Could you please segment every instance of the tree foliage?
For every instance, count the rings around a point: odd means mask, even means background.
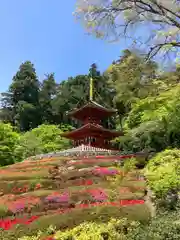
[[[56,82],[54,74],[47,74],[41,83],[38,79],[33,64],[28,61],[21,65],[10,86],[7,92],[2,94],[0,118],[3,122],[12,124],[20,132],[28,132],[42,124],[59,125],[61,130],[68,125],[79,127],[80,123],[68,117],[67,112],[73,109],[81,106],[87,102],[89,98],[89,80],[92,75],[94,82],[94,92],[93,99],[104,106],[110,108],[114,108],[118,110],[116,115],[110,119],[103,121],[103,126],[120,129],[123,129],[125,135],[115,140],[121,150],[133,152],[140,151],[154,152],[163,150],[167,147],[179,147],[180,143],[179,130],[180,115],[179,112],[179,98],[180,90],[179,86],[180,70],[178,66],[170,71],[166,72],[161,72],[157,63],[151,60],[147,61],[139,52],[126,49],[118,60],[112,62],[105,72],[100,72],[95,64],[92,65],[86,75],[78,75],[67,79],[59,83]],[[32,133],[28,133],[21,137],[22,143],[27,138],[31,146],[30,152],[35,154],[43,151],[40,142]],[[54,150],[50,146],[49,150]]]
[[[3,120],[6,119],[11,119],[11,122],[18,127],[21,131],[25,131],[35,127],[40,124],[39,103],[39,83],[34,66],[31,62],[27,61],[20,66],[19,70],[13,78],[12,84],[10,86],[8,92],[3,94],[3,105],[2,114],[1,115]]]
[[[180,186],[180,181],[179,177],[180,169],[179,165],[180,161],[180,152],[177,148],[172,150],[166,150],[158,154],[153,158],[150,160],[146,167],[146,175],[148,179],[149,184],[154,192],[158,197],[163,197],[168,194],[168,192],[173,190],[178,193]]]
[[[139,151],[152,151],[154,152],[163,150],[168,147],[179,147],[180,142],[179,133],[179,125],[180,121],[179,116],[179,100],[180,88],[179,84],[177,80],[179,76],[179,70],[177,69],[176,71],[171,73],[171,77],[168,78],[168,80],[164,76],[158,76],[157,80],[159,88],[157,89],[157,82],[153,83],[155,90],[155,95],[153,92],[153,95],[149,94],[146,98],[142,99],[139,98],[133,105],[132,108],[124,122],[125,136],[121,137],[116,140],[120,142],[120,147],[126,150]],[[164,78],[164,81],[160,80]]]
[[[71,128],[71,126],[67,126],[65,125],[60,128],[56,125],[48,125],[44,124],[32,130],[25,133],[20,134],[9,124],[4,123],[0,123],[0,166],[3,166],[7,165],[24,160],[25,158],[39,154],[59,151],[67,148],[71,146],[69,141],[66,139],[61,137],[60,134],[65,131],[69,131]]]
[[[106,107],[113,107],[112,96],[111,90],[109,86],[107,77],[100,73],[96,65],[93,63],[87,75],[79,75],[74,77],[70,77],[66,80],[58,84],[55,80],[54,74],[47,74],[42,82],[42,84],[38,79],[33,64],[29,62],[26,62],[21,65],[19,70],[13,79],[13,81],[6,93],[2,93],[2,98],[1,102],[2,108],[0,114],[0,119],[5,122],[9,122],[21,131],[27,131],[34,128],[43,123],[63,125],[66,124],[74,124],[74,126],[78,126],[76,122],[72,122],[66,113],[74,108],[79,107],[89,100],[89,83],[90,75],[93,75],[94,89],[94,94],[93,98],[101,104],[105,104]]]
[[[53,110],[53,100],[56,95],[57,91],[57,85],[58,85],[55,80],[54,74],[47,74],[40,87],[39,96],[39,100],[41,111],[42,118],[42,122],[53,123],[55,119],[55,116]]]
[[[106,38],[112,40],[116,40],[120,38],[126,38],[132,43],[137,43],[141,46],[148,46],[148,57],[153,57],[161,50],[167,52],[170,50],[175,50],[178,52],[180,45],[180,41],[179,37],[180,27],[179,1],[173,0],[153,0],[155,1],[147,0],[114,0],[110,1],[98,0],[99,1],[89,0],[85,1],[81,0],[77,0],[76,15],[85,25],[87,29],[90,33],[95,33],[97,37]],[[145,29],[146,35],[142,34]]]
[[[17,145],[19,141],[19,134],[14,131],[13,132],[13,127],[9,124],[0,123],[0,166],[3,166],[14,163],[15,159],[16,159],[15,150]]]
[[[71,129],[71,127],[67,126],[61,129],[56,125],[47,125],[43,124],[36,128],[21,135],[18,146],[17,146],[15,151],[17,157],[18,155],[19,159],[24,159],[30,156],[34,156],[39,154],[53,152],[59,151],[67,148],[70,147],[70,142],[66,139],[61,137],[60,135],[63,131],[67,131]]]
[[[123,109],[119,109],[122,115],[124,109],[124,113],[128,113],[131,109],[133,103],[137,101],[138,99],[142,99],[155,92],[154,83],[156,79],[157,64],[153,61],[145,62],[144,57],[143,57],[137,53],[133,52],[129,50],[125,50],[122,55],[120,59],[113,63],[108,69],[106,73],[108,77],[109,83],[115,90],[114,102],[115,102],[118,109],[118,106],[123,106]]]

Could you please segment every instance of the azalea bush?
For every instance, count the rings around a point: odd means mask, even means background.
[[[52,225],[58,229],[71,229],[76,226],[77,226],[85,221],[101,223],[99,222],[106,223],[113,217],[116,218],[122,218],[128,215],[129,221],[134,220],[141,221],[145,223],[149,220],[149,216],[150,217],[148,208],[143,202],[143,204],[139,202],[135,202],[135,205],[132,205],[132,202],[127,205],[127,202],[124,202],[125,206],[121,206],[118,202],[110,204],[105,205],[104,203],[94,203],[93,206],[82,205],[75,209],[58,210],[53,214],[49,214],[44,216],[40,216],[37,220],[32,222],[30,225],[22,224],[17,225],[16,227],[9,230],[0,231],[0,239],[13,240],[17,239],[20,237],[28,235],[29,236],[36,235],[38,230],[40,230],[43,232],[50,226],[48,225]]]
[[[172,239],[172,240],[176,239],[180,239],[180,225],[179,220],[180,216],[178,211],[174,211],[176,212],[164,212],[155,217],[146,225],[147,224],[140,225],[129,232],[128,236],[128,240],[143,240],[141,239],[148,240],[150,239],[155,240],[163,240]]]
[[[17,218],[5,220],[0,220],[0,228],[6,230],[7,230],[11,229],[14,225],[21,224],[25,224],[27,225],[38,219],[38,216],[33,216],[29,218]]]
[[[105,176],[109,176],[113,175],[120,174],[120,171],[118,169],[114,168],[108,168],[98,167],[96,168],[91,172],[95,175],[100,175],[101,177],[101,175]]]
[[[122,217],[128,215],[130,219],[134,219],[138,220],[147,221],[150,216],[149,208],[147,207],[143,198],[143,191],[137,188],[142,186],[139,180],[139,176],[131,161],[128,164],[128,158],[123,170],[116,162],[121,160],[106,157],[97,159],[93,158],[83,158],[79,159],[65,158],[52,158],[32,161],[28,160],[2,169],[0,169],[0,177],[3,181],[0,182],[0,187],[3,194],[0,197],[1,215],[4,221],[23,218],[28,215],[29,217],[38,216],[33,222],[26,224],[21,223],[9,225],[9,230],[3,230],[2,235],[2,239],[14,240],[25,235],[33,235],[37,233],[37,229],[41,230],[43,235],[46,231],[44,230],[49,227],[50,222],[57,230],[69,228],[70,229],[86,221],[92,221],[107,222],[112,217]],[[114,191],[113,199],[111,196],[112,191]],[[36,235],[33,239],[39,239]],[[40,238],[39,240],[45,240]],[[73,167],[80,166],[77,168]]]
[[[50,232],[51,236],[49,236],[49,239],[54,240],[65,240],[70,239],[83,240],[85,239],[90,240],[95,239],[100,240],[105,239],[118,240],[116,239],[127,240],[146,240],[150,239],[155,240],[180,239],[180,232],[179,217],[180,217],[178,212],[172,212],[168,213],[164,213],[154,218],[147,223],[141,223],[137,221],[130,221],[128,218],[118,219],[113,218],[107,223],[85,222],[71,229],[68,229],[64,231],[57,231],[55,227],[51,226],[44,231],[44,233],[41,231],[36,235],[32,237],[28,236],[24,236],[18,240],[41,240],[43,235],[47,237],[42,238],[48,240],[47,233]]]
[[[0,201],[3,207],[1,213],[2,216],[6,216],[21,213],[21,214],[26,213],[32,213],[46,211],[52,209],[56,209],[61,208],[65,209],[69,207],[73,204],[73,207],[79,207],[79,204],[87,203],[90,204],[96,202],[96,203],[105,202],[107,203],[108,200],[114,201],[118,201],[122,199],[128,199],[127,203],[133,199],[142,199],[143,195],[142,193],[131,192],[122,194],[120,193],[120,189],[114,187],[114,192],[111,188],[107,188],[97,187],[93,188],[90,184],[87,188],[82,188],[77,191],[73,190],[64,191],[42,190],[35,190],[38,192],[33,192],[29,194],[27,193],[22,195],[13,194],[9,195],[5,195],[0,198]],[[120,202],[119,205],[123,205],[126,203]],[[112,199],[112,192],[114,193],[114,197]],[[136,204],[133,201],[132,204]]]
[[[169,191],[173,190],[178,191],[180,187],[180,177],[179,179],[180,171],[180,150],[176,149],[171,149],[173,150],[166,150],[162,152],[157,154],[155,157],[150,160],[145,170],[145,173],[148,180],[148,182],[154,193],[155,193],[157,197],[163,197],[167,195]]]
[[[58,240],[73,239],[81,240],[85,239],[89,240],[94,239],[99,239],[97,240],[104,239],[125,239],[126,234],[123,228],[123,225],[126,220],[117,220],[113,219],[107,224],[103,224],[105,223],[98,224],[94,222],[89,222],[91,223],[86,222],[82,224],[71,230],[69,230],[65,232],[58,231],[54,236],[54,238]],[[132,222],[133,223],[128,222],[127,225],[129,225],[129,228],[134,228],[132,227],[138,226],[138,223]],[[118,225],[119,229],[116,229]]]

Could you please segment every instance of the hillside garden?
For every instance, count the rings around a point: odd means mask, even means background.
[[[0,213],[1,217],[0,226],[1,239],[39,240],[48,239],[73,239],[77,240],[86,239],[122,239],[129,240],[152,239],[156,240],[179,239],[179,161],[180,157],[179,142],[179,113],[178,102],[180,92],[179,83],[179,67],[174,71],[156,75],[156,80],[150,79],[151,87],[142,84],[139,89],[139,94],[130,90],[128,85],[124,86],[124,90],[118,86],[119,82],[118,74],[123,74],[122,69],[127,72],[124,63],[122,68],[121,63],[116,62],[103,75],[110,89],[113,82],[117,81],[113,94],[112,103],[119,107],[119,113],[108,122],[104,122],[105,127],[110,124],[118,129],[124,129],[124,136],[114,139],[121,152],[121,156],[107,157],[96,156],[87,158],[79,157],[57,157],[56,152],[72,147],[71,143],[66,139],[60,137],[61,132],[71,130],[74,126],[78,128],[78,123],[73,123],[69,120],[60,122],[42,122],[40,126],[24,131],[20,130],[18,121],[14,123],[3,120],[0,124],[1,158],[0,181]],[[140,58],[126,50],[125,54],[127,63]],[[127,102],[123,97],[125,93],[135,95]],[[136,155],[137,151],[144,154]],[[62,85],[69,84],[69,80]],[[5,108],[0,112],[4,114]],[[33,160],[30,156],[36,156]],[[47,153],[51,153],[47,158]]]
[[[35,66],[29,60],[21,64],[10,85],[6,92],[1,93],[0,130],[0,239],[5,240],[135,240],[171,240],[180,239],[180,177],[180,70],[178,54],[179,45],[179,27],[178,1],[145,1],[107,1],[83,1],[79,0],[75,14],[83,22],[90,33],[95,33],[96,37],[105,38],[124,37],[130,39],[135,44],[121,52],[121,56],[113,61],[105,71],[100,72],[96,64],[92,64],[86,75],[79,75],[57,82],[54,73],[46,74],[41,82],[37,76]],[[67,112],[86,103],[89,98],[89,80],[92,76],[94,83],[94,100],[105,107],[118,109],[116,115],[102,123],[104,127],[123,131],[125,135],[115,139],[112,143],[117,146],[121,154],[117,156],[92,156],[87,158],[79,156],[69,157],[60,157],[55,153],[72,147],[71,142],[60,136],[61,133],[79,127],[79,123],[69,118]],[[144,27],[150,26],[154,29],[147,34],[147,39],[140,39],[137,35],[141,30],[129,35],[130,27]],[[173,64],[169,63],[168,68],[164,68],[153,58],[161,54],[166,58],[170,53]],[[118,25],[117,21],[124,18],[124,25]],[[142,48],[143,44],[135,45],[143,40],[147,51]]]

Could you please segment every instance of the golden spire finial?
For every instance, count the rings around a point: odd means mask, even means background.
[[[90,87],[89,98],[91,102],[93,99],[93,79],[94,78],[90,77]]]

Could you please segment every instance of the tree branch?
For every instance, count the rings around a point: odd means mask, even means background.
[[[180,42],[166,42],[168,43],[164,43],[158,44],[150,48],[150,50],[147,55],[147,59],[149,60],[149,59],[154,57],[164,46],[166,46],[170,45],[174,47],[180,47]]]

